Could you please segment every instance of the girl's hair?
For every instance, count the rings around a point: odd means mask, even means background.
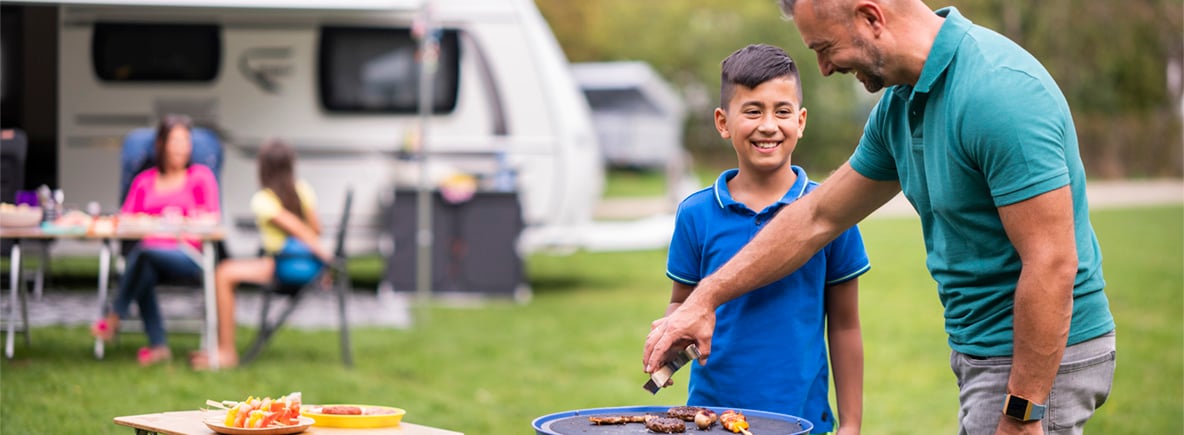
[[[155,165],[156,169],[161,173],[165,172],[165,153],[169,134],[177,127],[182,127],[187,130],[191,130],[191,121],[189,117],[185,115],[170,114],[164,116],[159,122],[156,133],[154,147],[156,164]],[[189,162],[186,167],[191,163]]]
[[[295,187],[294,168],[295,153],[286,143],[278,139],[269,139],[261,148],[258,155],[258,170],[261,186],[271,190],[279,199],[284,208],[303,220],[304,216],[303,208]]]

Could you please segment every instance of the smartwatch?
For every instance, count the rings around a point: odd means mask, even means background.
[[[1017,395],[1007,394],[1004,401],[1003,408],[1003,414],[1008,417],[1021,421],[1034,421],[1041,420],[1045,413],[1046,405],[1042,405]]]

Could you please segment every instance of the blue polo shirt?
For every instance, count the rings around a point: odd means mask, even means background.
[[[899,85],[889,88],[871,113],[862,138],[849,163],[859,173],[874,180],[899,180],[905,196],[920,214],[927,253],[927,266],[937,283],[950,345],[956,351],[979,356],[1006,356],[1012,354],[1014,293],[1021,270],[1021,260],[1004,230],[997,209],[1069,185],[1072,192],[1078,267],[1075,283],[1073,312],[1068,344],[1082,342],[1115,329],[1104,291],[1100,249],[1089,219],[1085,176],[1069,106],[1052,77],[1034,57],[1005,37],[968,21],[954,7],[936,11],[945,19],[915,86]]]
[[[854,226],[817,253],[797,271],[773,283],[732,300],[717,308],[711,355],[707,365],[691,364],[688,404],[753,409],[799,416],[813,422],[816,434],[832,431],[834,418],[828,402],[828,362],[825,334],[825,287],[853,279],[871,268],[858,230]],[[739,172],[735,169],[723,172],[714,185],[693,193],[680,204],[668,257],[667,276],[675,281],[694,286],[725,263],[755,236],[780,210],[817,186],[800,167],[792,166],[798,179],[780,201],[759,212],[733,200],[726,183]]]

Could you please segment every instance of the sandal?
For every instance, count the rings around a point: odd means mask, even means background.
[[[118,321],[111,322],[106,318],[102,318],[93,323],[90,329],[91,335],[100,340],[105,342],[109,341],[114,337],[115,331],[118,325]]]
[[[137,358],[141,366],[148,366],[171,360],[172,355],[170,349],[167,347],[143,347],[138,350]]]

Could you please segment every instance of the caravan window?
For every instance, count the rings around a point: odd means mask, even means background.
[[[95,23],[92,41],[92,63],[97,76],[104,81],[158,81],[181,82],[207,82],[216,78],[220,66],[221,52],[221,39],[219,26],[213,25],[177,24],[105,23]]]
[[[321,33],[319,62],[320,94],[322,104],[328,111],[353,112],[413,113],[418,112],[419,90],[419,68],[415,55],[418,45],[409,28],[323,27]],[[449,28],[441,33],[438,65],[433,81],[434,102],[433,112],[439,114],[452,112],[457,104],[459,64],[458,31]]]

